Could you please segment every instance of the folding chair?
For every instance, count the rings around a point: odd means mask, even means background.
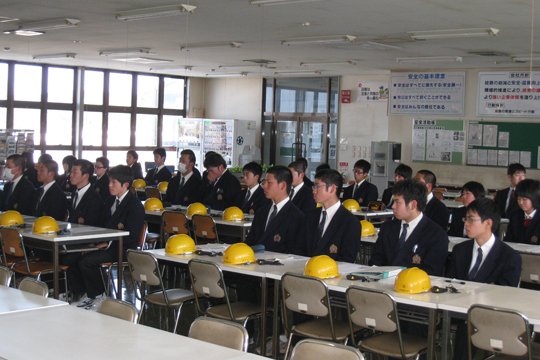
[[[217,231],[216,224],[214,220],[210,215],[206,215],[194,214],[192,217],[193,228],[195,237],[195,241],[197,245],[204,244],[212,242],[219,243],[219,239]]]
[[[540,256],[537,255],[521,253],[522,262],[521,279],[520,283],[540,284]]]
[[[220,319],[201,316],[194,320],[189,331],[188,337],[237,350],[245,352],[248,350],[249,336],[247,331],[244,327],[237,323]]]
[[[347,346],[331,342],[309,339],[304,339],[296,344],[291,355],[291,360],[310,360],[329,359],[352,360],[364,360],[363,356],[357,349]]]
[[[109,298],[105,298],[101,303],[97,311],[99,313],[111,316],[134,323],[137,323],[138,318],[139,314],[137,308],[132,304],[128,302],[116,299]]]
[[[161,194],[159,190],[159,189],[152,187],[146,187],[145,190],[146,197],[147,199],[152,198],[156,198],[161,200]]]
[[[191,236],[188,223],[188,220],[185,214],[179,212],[167,211],[162,212],[162,234],[167,234],[166,238],[178,234],[185,234]]]
[[[8,287],[9,287],[11,280],[12,276],[12,271],[8,268],[4,266],[0,266],[0,285],[2,285]]]
[[[147,302],[155,305],[173,309],[177,312],[173,332],[176,333],[179,318],[182,306],[186,301],[193,300],[194,296],[193,292],[183,289],[165,289],[163,282],[161,273],[157,259],[150,253],[142,251],[129,249],[127,252],[127,257],[130,272],[136,297],[141,301],[141,312],[139,316],[138,323],[142,322],[141,321],[145,305]],[[159,289],[149,292],[145,291],[145,285],[156,287]]]
[[[21,282],[19,286],[19,290],[35,294],[44,297],[48,297],[49,295],[49,290],[48,285],[44,282],[29,277],[25,277]]]
[[[443,200],[444,196],[442,192],[438,191],[432,191],[433,195],[439,200]]]

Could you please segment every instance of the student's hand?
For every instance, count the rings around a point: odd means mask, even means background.
[[[209,172],[208,171],[207,178],[210,184],[211,183],[218,177],[212,172]]]
[[[95,246],[98,248],[105,248],[109,245],[108,244],[107,242],[103,242],[98,244]]]

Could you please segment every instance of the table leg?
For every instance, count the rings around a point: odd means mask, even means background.
[[[428,338],[427,359],[430,360],[435,360],[435,344],[436,326],[436,322],[437,310],[435,309],[429,309],[428,328]]]
[[[119,243],[118,264],[117,272],[118,280],[118,287],[117,298],[122,301],[123,295],[122,289],[123,279],[123,239],[122,235],[119,239]]]
[[[54,298],[57,299],[59,298],[59,258],[58,243],[54,241],[53,250],[53,278],[54,294]],[[67,293],[67,288],[66,291]]]
[[[263,276],[261,280],[262,282],[262,291],[261,308],[262,312],[261,317],[261,343],[260,347],[262,356],[266,356],[266,333],[267,311],[267,278]]]
[[[442,331],[441,354],[441,360],[446,360],[448,359],[449,351],[448,353],[449,347],[450,331],[451,321],[449,313],[449,311],[443,311],[442,314]]]
[[[280,306],[279,301],[279,296],[280,286],[281,280],[275,280],[274,285],[274,306],[273,323],[272,346],[272,358],[277,359],[279,355],[279,322],[278,324]]]

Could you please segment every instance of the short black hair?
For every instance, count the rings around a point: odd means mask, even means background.
[[[413,171],[411,167],[405,164],[400,163],[396,168],[394,172],[395,175],[398,175],[404,178],[405,179],[411,179]]]
[[[110,166],[108,158],[104,157],[98,157],[96,160],[96,162],[101,162],[101,163],[103,166],[104,167],[108,170],[109,168],[109,164]]]
[[[277,165],[272,167],[267,170],[267,174],[272,174],[275,178],[278,184],[284,182],[286,183],[286,191],[289,195],[292,184],[292,174],[289,168],[281,165]]]
[[[139,157],[137,152],[135,150],[131,149],[127,151],[127,155],[131,155],[135,160],[138,160]]]
[[[513,163],[509,165],[507,169],[507,175],[513,175],[517,172],[522,172],[526,173],[526,169],[525,168],[522,164],[518,163]]]
[[[52,156],[50,154],[46,153],[45,153],[41,155],[40,156],[38,159],[38,164],[42,164],[44,161],[48,160],[52,160]]]
[[[47,170],[48,172],[52,172],[55,174],[55,178],[58,174],[58,164],[53,160],[46,160],[41,163],[42,167],[43,165]]]
[[[255,176],[259,176],[258,180],[260,182],[263,171],[262,166],[259,164],[255,162],[250,162],[243,167],[243,171],[247,171],[252,173]]]
[[[78,159],[73,162],[73,166],[80,166],[82,175],[88,174],[90,178],[93,175],[94,171],[94,166],[90,161],[83,159]]]
[[[27,169],[32,168],[35,166],[33,156],[33,151],[24,151],[22,154],[25,160],[25,168]]]
[[[160,147],[153,150],[153,154],[156,155],[156,154],[160,156],[161,157],[166,157],[166,152],[164,148]]]
[[[393,195],[398,195],[402,196],[404,200],[407,206],[412,200],[417,200],[417,209],[420,211],[424,211],[427,203],[427,188],[424,184],[413,179],[409,179],[397,182],[392,189]]]
[[[485,198],[481,198],[473,201],[467,206],[467,212],[471,211],[477,213],[483,222],[484,222],[490,218],[493,222],[491,230],[493,234],[498,231],[501,219],[501,215],[495,202],[489,199]]]
[[[475,199],[484,198],[485,196],[485,190],[484,186],[480,183],[475,181],[471,181],[467,183],[462,187],[462,191],[466,190],[472,193],[475,198]]]
[[[306,159],[302,157],[296,159],[297,162],[301,162],[307,170],[308,164],[308,163],[307,159]]]
[[[70,172],[72,168],[73,164],[74,161],[78,159],[76,157],[72,155],[67,155],[69,156],[65,156],[62,161],[62,164],[67,164],[68,166],[68,172]]]
[[[300,161],[293,161],[295,162],[291,162],[287,167],[290,169],[292,169],[299,174],[304,173],[305,173],[306,168],[304,164]]]
[[[517,185],[516,190],[516,196],[531,199],[534,209],[540,209],[540,183],[538,180],[528,179],[524,179]]]
[[[338,199],[341,193],[343,184],[343,179],[341,175],[337,170],[328,169],[324,169],[317,172],[314,179],[318,179],[327,185],[327,189],[332,185],[336,185],[336,195]]]
[[[354,164],[354,168],[357,168],[362,169],[363,173],[367,173],[369,172],[371,168],[371,164],[367,161],[363,159],[361,159],[355,162],[357,163]]]
[[[330,165],[326,163],[324,163],[320,164],[320,165],[316,167],[316,173],[318,173],[320,171],[324,170],[331,169]]]
[[[212,154],[205,158],[204,163],[204,167],[208,169],[209,167],[213,167],[218,168],[221,164],[225,169],[227,166],[226,162],[220,154],[214,153],[216,154]]]
[[[423,175],[423,178],[427,186],[428,183],[432,185],[432,189],[436,187],[436,177],[434,173],[428,170],[421,170],[416,173]]]
[[[196,157],[194,152],[190,149],[185,149],[181,151],[180,155],[188,155],[190,163],[195,163],[196,161]]]
[[[211,151],[206,152],[205,155],[205,159],[210,156],[215,154],[219,154],[217,152],[213,151],[209,150]]]
[[[118,165],[112,168],[111,168],[108,175],[110,180],[116,180],[122,184],[128,183],[128,187],[132,184],[134,177],[132,169],[129,166],[125,165]]]
[[[11,160],[13,164],[17,167],[19,166],[21,167],[21,171],[24,171],[25,169],[25,160],[23,156],[19,154],[13,154],[9,156],[8,156],[6,160]]]

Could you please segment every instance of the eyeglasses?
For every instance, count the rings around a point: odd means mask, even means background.
[[[469,217],[463,217],[462,220],[465,224],[465,222],[472,223],[478,221],[482,221],[482,219]]]
[[[312,190],[315,191],[319,190],[318,189],[318,188],[323,187],[328,185],[326,184],[320,184],[312,186]]]
[[[103,169],[106,167],[103,167],[95,166],[95,169]]]
[[[364,174],[363,170],[354,170],[354,173],[357,174],[361,175]]]

